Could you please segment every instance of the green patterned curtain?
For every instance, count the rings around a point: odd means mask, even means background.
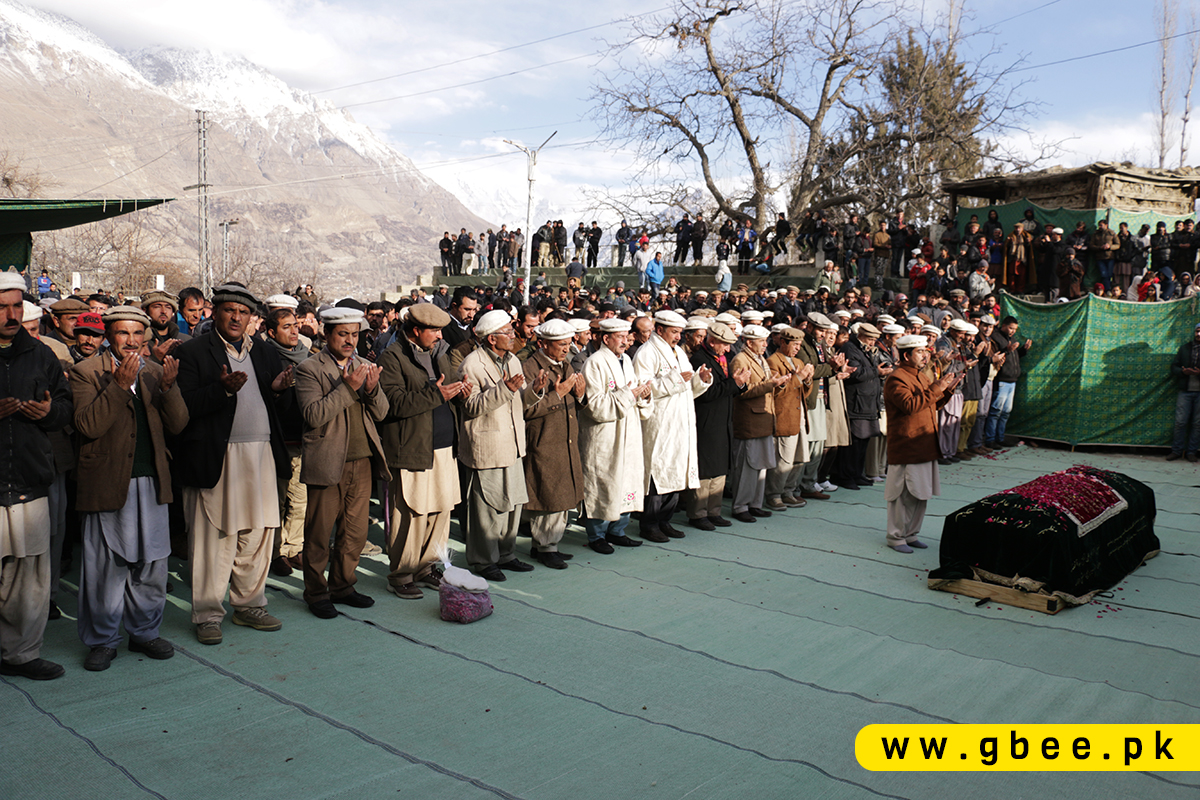
[[[1194,325],[1200,321],[1200,295],[1164,303],[1135,303],[1097,298],[1093,294],[1071,303],[1047,305],[1025,303],[1003,292],[1001,299],[1003,313],[1019,319],[1018,339],[1033,339],[1033,345],[1023,362],[1008,429],[1012,434],[1076,444],[1170,446],[1178,384],[1168,369],[1179,347],[1191,338]]]

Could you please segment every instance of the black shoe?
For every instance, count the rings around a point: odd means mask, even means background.
[[[51,600],[49,607],[47,618],[50,621],[60,619],[62,615],[61,611],[55,603]]]
[[[948,466],[953,464],[954,462],[947,458],[940,458],[937,463],[942,466]]]
[[[636,540],[624,535],[619,536],[611,536],[607,538],[607,544],[614,545],[621,547],[638,547],[642,545],[641,541]]]
[[[685,538],[685,532],[675,528],[668,523],[662,523],[659,529],[669,537],[677,539]]]
[[[839,483],[834,484],[840,488],[850,490],[857,491],[861,489],[856,482],[852,483]]]
[[[737,512],[732,515],[734,520],[745,523],[754,523],[757,521],[755,517],[747,511],[748,512]]]
[[[669,537],[659,530],[654,528],[648,527],[639,531],[639,536],[644,540],[656,543],[665,543],[669,541]]]
[[[367,608],[372,607],[375,603],[374,599],[353,590],[351,593],[340,597],[331,597],[331,603],[345,605],[357,608]]]
[[[534,570],[534,566],[514,558],[496,565],[502,570],[514,572],[529,572]]]
[[[109,668],[112,661],[118,654],[116,649],[108,647],[98,646],[91,649],[84,662],[84,668],[89,671],[103,671]]]
[[[313,615],[322,619],[331,619],[337,617],[338,612],[330,599],[325,599],[308,604],[308,608]]]
[[[764,509],[751,507],[747,511],[755,517],[762,518],[768,518],[772,516],[772,512]]]
[[[953,463],[960,463],[964,460],[955,455],[946,457]]]
[[[588,547],[600,554],[608,555],[614,553],[614,549],[611,544],[604,539],[597,539],[588,542]]]
[[[160,637],[144,642],[137,642],[131,639],[128,644],[128,648],[130,652],[134,652],[141,653],[153,659],[163,660],[171,658],[174,654],[174,647],[170,642]]]
[[[874,485],[874,482],[867,478],[859,476],[856,480],[859,486],[864,487],[869,487]]]
[[[502,582],[508,580],[505,574],[497,565],[489,565],[476,572],[479,576],[490,582]]]
[[[290,576],[294,569],[285,557],[280,556],[273,559],[270,565],[270,570],[272,574],[282,577]]]
[[[1182,458],[1182,453],[1175,452],[1171,452],[1165,459],[1169,462],[1178,460]]]
[[[540,552],[535,556],[539,562],[548,568],[561,570],[566,569],[567,565],[558,552]]]
[[[33,680],[51,680],[62,676],[65,672],[64,668],[59,664],[38,658],[21,664],[12,664],[8,662],[0,661],[0,675],[24,677]]]
[[[704,531],[714,531],[717,527],[709,518],[706,517],[702,518],[689,520],[689,524],[695,528]]]
[[[732,522],[720,515],[707,517],[708,519],[715,527],[732,527]]]
[[[1197,453],[1193,452],[1186,455],[1186,460],[1192,463],[1196,463],[1200,457]]]
[[[573,554],[563,552],[559,551],[558,554],[563,561],[568,561],[574,558]]]

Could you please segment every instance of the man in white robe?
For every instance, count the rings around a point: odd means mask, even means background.
[[[662,543],[670,538],[683,538],[684,533],[670,525],[670,520],[677,507],[681,490],[699,488],[699,476],[694,399],[705,392],[712,381],[712,371],[706,366],[694,371],[686,354],[678,344],[687,320],[675,311],[663,310],[654,315],[654,332],[649,340],[640,348],[634,361],[634,371],[638,383],[651,383],[654,414],[642,409],[645,470],[645,498],[639,533],[644,540]]]
[[[579,415],[581,452],[584,481],[584,515],[581,521],[587,534],[589,547],[597,553],[613,554],[613,546],[636,547],[642,543],[625,535],[630,513],[642,509],[644,494],[644,467],[641,414],[652,411],[651,385],[636,382],[633,364],[625,353],[630,341],[630,322],[614,318],[601,321],[599,328],[602,345],[585,362],[583,372],[586,384],[585,402]]]

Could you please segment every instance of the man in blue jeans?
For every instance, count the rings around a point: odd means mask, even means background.
[[[1005,354],[1005,359],[998,372],[994,382],[993,396],[984,433],[984,445],[997,450],[1004,446],[1007,421],[1012,410],[1016,383],[1021,373],[1020,360],[1028,351],[1032,344],[1032,340],[1028,339],[1022,344],[1015,338],[1019,324],[1016,318],[1007,315],[991,337],[997,352]]]
[[[1185,455],[1188,461],[1197,463],[1200,446],[1200,323],[1194,327],[1193,340],[1184,344],[1179,350],[1171,366],[1171,374],[1178,379],[1179,392],[1177,396],[1172,452],[1166,457],[1168,461],[1177,460]]]

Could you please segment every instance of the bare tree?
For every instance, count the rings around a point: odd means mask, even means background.
[[[1172,38],[1175,34],[1177,11],[1174,0],[1161,0],[1156,7],[1155,22],[1156,32],[1160,41],[1160,76],[1158,92],[1158,117],[1156,125],[1156,143],[1158,168],[1165,169],[1167,154],[1172,144],[1175,71],[1172,54]]]
[[[1188,147],[1187,132],[1191,108],[1191,97],[1198,67],[1200,67],[1200,34],[1196,34],[1198,21],[1195,6],[1191,5],[1189,9],[1188,30],[1192,32],[1185,39],[1188,50],[1189,65],[1187,75],[1186,89],[1183,95],[1183,107],[1180,132],[1180,147],[1179,164],[1180,168],[1185,167]]]
[[[1009,84],[1007,67],[992,69],[983,64],[995,54],[962,65],[962,102],[979,113],[965,131],[948,131],[937,114],[927,115],[921,127],[906,123],[916,110],[934,106],[945,85],[913,79],[906,104],[879,102],[881,76],[895,43],[919,32],[900,3],[892,0],[816,0],[804,4],[770,0],[676,0],[669,12],[635,20],[629,40],[613,47],[615,64],[595,87],[598,114],[612,137],[634,144],[647,166],[632,182],[657,188],[666,169],[680,164],[699,177],[718,212],[737,220],[752,219],[760,229],[770,224],[777,196],[790,217],[810,208],[865,203],[871,198],[859,185],[845,185],[841,191],[829,191],[851,166],[878,153],[902,151],[952,138],[957,148],[982,150],[980,132],[1016,128],[1033,113]],[[961,37],[955,5],[945,25],[931,28],[950,31],[939,52],[953,54]],[[669,202],[679,193],[668,189],[656,192]]]
[[[45,191],[56,184],[43,175],[36,169],[31,170],[24,167],[19,157],[14,156],[8,151],[0,151],[0,193],[7,197],[14,198],[40,198]]]

